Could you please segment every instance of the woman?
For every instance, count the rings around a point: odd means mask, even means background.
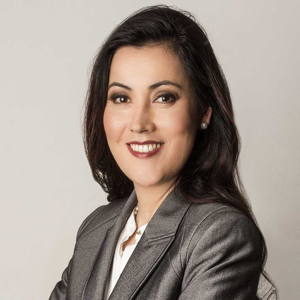
[[[272,299],[276,299],[276,290],[267,279],[264,268],[267,253],[264,239],[257,225],[250,207],[242,193],[242,185],[238,174],[237,163],[239,151],[239,138],[236,126],[229,92],[226,81],[205,33],[191,14],[162,5],[144,8],[129,17],[114,30],[105,42],[94,63],[86,105],[84,140],[86,152],[94,178],[108,194],[109,204],[101,206],[88,216],[79,229],[73,256],[49,299],[165,299]]]

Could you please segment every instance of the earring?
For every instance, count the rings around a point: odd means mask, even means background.
[[[202,123],[200,125],[201,129],[206,129],[208,127],[208,123],[204,122],[200,122]]]

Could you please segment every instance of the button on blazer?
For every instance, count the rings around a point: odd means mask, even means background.
[[[118,280],[108,300],[146,299],[151,300],[186,300],[190,299],[217,300],[233,299],[242,300],[256,299],[256,294],[260,294],[261,299],[267,299],[272,291],[267,285],[266,281],[260,282],[261,290],[257,291],[262,263],[262,242],[258,231],[252,220],[235,208],[219,203],[187,203],[177,187],[165,199],[154,214]],[[55,286],[50,296],[50,300],[103,300],[105,290],[110,274],[115,247],[120,234],[137,201],[135,189],[130,196],[113,201],[98,208],[85,219],[78,231],[73,255],[59,282]]]

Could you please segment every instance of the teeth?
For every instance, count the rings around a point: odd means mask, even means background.
[[[158,143],[159,144],[150,144],[144,145],[130,144],[130,146],[135,152],[146,153],[150,152],[160,147],[162,145]]]

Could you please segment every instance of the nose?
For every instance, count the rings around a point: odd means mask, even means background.
[[[139,104],[135,103],[134,105],[133,103],[133,108],[131,110],[129,125],[128,126],[130,131],[139,133],[146,132],[151,132],[155,129],[155,125],[153,115],[153,111],[152,113],[151,109],[147,103]]]

